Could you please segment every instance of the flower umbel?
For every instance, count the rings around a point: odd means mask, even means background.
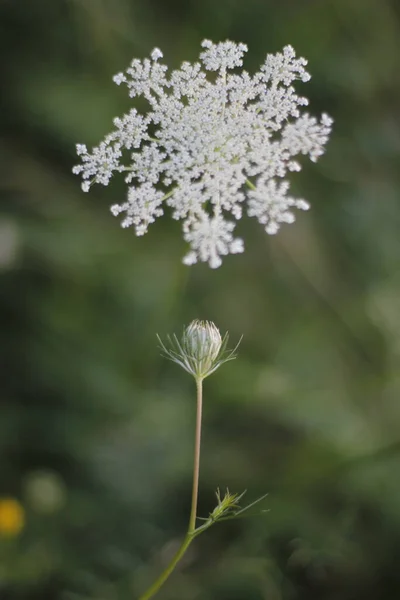
[[[183,62],[180,69],[167,73],[168,67],[160,63],[162,52],[157,48],[144,60],[134,59],[126,72],[117,74],[113,79],[117,85],[126,84],[131,98],[144,96],[150,109],[143,115],[133,108],[121,118],[114,119],[115,129],[90,153],[84,144],[77,144],[77,152],[82,162],[73,169],[74,174],[82,174],[84,191],[88,191],[93,183],[108,184],[114,173],[124,173],[128,190],[125,202],[111,206],[114,216],[123,214],[122,227],[134,226],[137,235],[143,235],[156,218],[163,215],[165,204],[171,208],[173,218],[183,220],[183,237],[191,248],[183,260],[187,266],[202,260],[214,268],[220,266],[224,255],[244,252],[243,240],[234,237],[235,221],[241,218],[245,201],[248,216],[255,216],[269,234],[275,234],[283,223],[292,223],[295,219],[293,209],[308,210],[307,201],[289,195],[288,172],[301,170],[301,165],[294,157],[305,155],[315,162],[323,153],[331,131],[332,119],[324,113],[320,120],[301,110],[309,101],[296,93],[292,84],[296,79],[306,83],[311,77],[305,69],[307,61],[297,57],[292,46],[286,46],[281,53],[267,56],[259,71],[254,74],[232,71],[242,66],[247,46],[229,41],[216,44],[204,39],[199,63]],[[206,71],[214,73],[211,77],[206,77]]]
[[[228,338],[227,332],[223,337],[213,322],[194,320],[184,331],[180,341],[175,334],[167,337],[169,348],[164,344],[159,336],[157,335],[163,354],[168,358],[182,367],[189,373],[194,376],[196,380],[201,380],[212,374],[219,366],[228,361],[233,360],[236,356],[235,352],[239,344],[232,350],[227,350]]]

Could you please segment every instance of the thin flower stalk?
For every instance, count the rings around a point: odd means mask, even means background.
[[[191,508],[187,531],[180,547],[166,568],[139,600],[148,600],[155,595],[171,574],[195,538],[214,523],[210,521],[196,528],[199,481],[202,419],[203,389],[203,380],[224,363],[235,358],[234,350],[227,350],[228,337],[226,333],[222,338],[219,331],[213,322],[195,320],[185,328],[180,341],[176,335],[169,337],[166,345],[158,335],[160,346],[164,355],[179,365],[194,377],[196,385],[196,416]],[[233,495],[231,499],[235,500],[237,495]],[[232,506],[236,508],[237,504],[233,502]],[[220,509],[218,514],[222,514]]]

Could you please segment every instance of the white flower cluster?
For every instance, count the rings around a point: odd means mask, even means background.
[[[84,144],[77,144],[77,152],[82,162],[72,171],[83,176],[82,190],[87,191],[93,183],[108,184],[114,172],[124,172],[128,190],[126,201],[111,207],[113,215],[123,214],[122,227],[134,226],[138,236],[146,233],[149,224],[163,214],[165,204],[171,207],[173,219],[183,219],[183,235],[191,249],[184,258],[185,265],[205,261],[213,268],[220,266],[222,255],[244,252],[243,240],[233,237],[235,221],[242,217],[242,206],[247,199],[247,215],[256,217],[269,234],[275,234],[282,223],[292,223],[295,219],[292,208],[307,210],[309,206],[306,201],[289,196],[288,171],[301,171],[301,165],[294,158],[301,153],[315,162],[323,153],[332,127],[332,119],[325,114],[319,120],[299,110],[308,103],[306,98],[297,95],[292,84],[294,80],[308,81],[310,76],[305,69],[306,59],[296,57],[292,46],[286,46],[281,53],[267,56],[259,72],[252,76],[245,71],[236,72],[242,65],[247,46],[229,41],[215,44],[205,39],[199,63],[184,62],[179,69],[167,76],[167,67],[159,62],[163,55],[159,49],[154,49],[149,60],[134,59],[126,72],[114,76],[114,82],[127,85],[130,97],[144,96],[150,108],[143,116],[134,107],[128,114],[114,120],[115,128],[90,154]],[[216,73],[208,78],[203,68]]]

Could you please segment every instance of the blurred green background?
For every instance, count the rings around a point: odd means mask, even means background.
[[[235,341],[243,334],[238,360],[223,367],[206,384],[199,514],[212,510],[216,486],[247,492],[249,501],[268,491],[266,517],[222,523],[199,539],[158,597],[168,600],[394,600],[400,597],[400,34],[400,3],[390,0],[0,0],[1,95],[0,100],[1,207],[0,222],[1,411],[0,428],[0,600],[121,600],[137,598],[166,564],[186,529],[190,500],[194,414],[194,387],[189,375],[160,357],[155,335],[178,331],[195,317],[212,320]],[[189,268],[180,264],[185,248],[178,223],[166,218],[153,225],[143,239],[120,227],[108,208],[122,198],[123,185],[97,186],[88,195],[81,192],[79,179],[71,174],[77,141],[95,145],[109,131],[112,119],[130,106],[125,90],[113,85],[110,77],[159,45],[170,67],[197,58],[202,38],[231,39],[249,44],[245,67],[256,70],[267,52],[277,52],[288,43],[309,60],[312,82],[297,89],[310,98],[312,114],[329,112],[336,123],[325,157],[292,178],[295,193],[311,202],[312,210],[270,238],[253,219],[238,224],[247,252],[227,258],[216,272],[202,264]]]

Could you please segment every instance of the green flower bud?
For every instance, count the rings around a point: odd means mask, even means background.
[[[235,352],[238,345],[231,351],[226,349],[228,341],[228,333],[222,337],[217,327],[212,322],[195,320],[184,331],[180,342],[176,335],[167,338],[170,347],[168,349],[158,336],[159,341],[164,355],[181,366],[198,380],[201,380],[213,373],[223,363],[234,359],[236,356]]]
[[[212,367],[220,352],[222,343],[222,338],[218,329],[213,322],[195,320],[188,326],[184,332],[182,340],[182,345],[187,355],[193,358],[197,363],[197,371],[200,373],[209,371]]]

